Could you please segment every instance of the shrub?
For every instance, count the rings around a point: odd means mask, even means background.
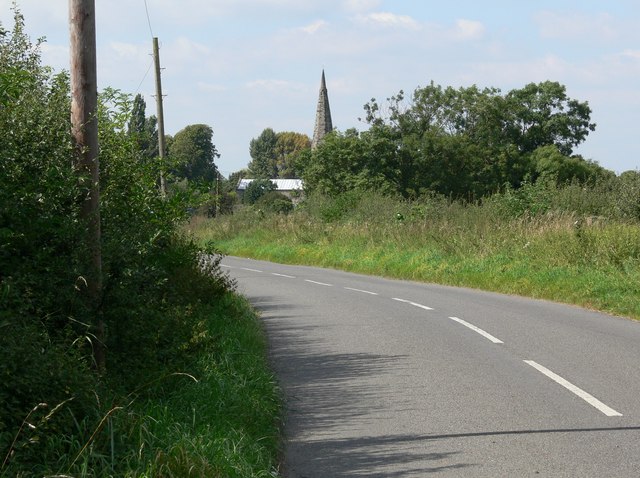
[[[255,204],[262,196],[271,191],[275,191],[276,186],[271,180],[267,179],[255,179],[248,185],[244,193],[243,198],[243,202],[250,204]]]
[[[275,191],[271,191],[264,194],[255,204],[255,206],[265,211],[276,213],[287,214],[293,210],[293,203],[291,199],[282,193]]]

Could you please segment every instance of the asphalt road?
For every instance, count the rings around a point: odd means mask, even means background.
[[[290,478],[459,476],[468,477],[640,477],[640,323],[558,304],[471,290],[384,279],[335,271],[227,257],[222,264],[239,283],[239,289],[261,313],[270,343],[270,357],[286,399],[285,447],[285,476]]]

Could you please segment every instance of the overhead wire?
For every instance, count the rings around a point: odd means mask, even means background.
[[[147,1],[148,0],[144,0],[145,9],[150,33],[152,38],[154,37],[149,12]]]
[[[152,25],[150,18],[149,10],[147,0],[144,0],[145,11],[149,30],[152,41],[154,37]],[[140,89],[142,85],[146,79],[154,63],[153,53],[151,55],[151,60],[147,69],[145,73],[136,90],[136,94],[139,93]]]

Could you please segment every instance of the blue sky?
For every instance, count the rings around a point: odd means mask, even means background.
[[[98,72],[100,87],[110,86],[126,92],[144,94],[148,114],[155,114],[154,84],[151,67],[152,33],[160,39],[166,131],[172,135],[188,124],[205,123],[214,128],[214,142],[222,155],[217,164],[225,175],[247,166],[249,142],[266,128],[312,134],[321,70],[325,69],[334,126],[343,131],[348,128],[367,129],[357,118],[363,116],[363,105],[372,97],[382,101],[402,89],[407,93],[432,81],[443,86],[493,86],[505,92],[532,82],[551,80],[565,84],[570,97],[590,103],[597,126],[577,152],[617,172],[640,168],[640,3],[636,0],[583,1],[565,0],[452,0],[447,2],[424,0],[147,0],[151,32],[143,0],[97,0]],[[42,51],[45,62],[57,69],[68,69],[68,0],[18,0],[32,38],[47,37]],[[11,26],[11,0],[0,0],[0,22],[6,27]]]

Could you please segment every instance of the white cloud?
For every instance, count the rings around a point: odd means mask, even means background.
[[[380,27],[403,28],[401,29],[420,30],[420,24],[410,16],[404,15],[400,15],[389,12],[377,12],[364,15],[357,15],[356,20],[360,23]]]
[[[485,32],[485,27],[481,22],[463,19],[457,19],[456,22],[455,31],[455,35],[458,39],[462,40],[466,40],[477,39],[483,36]]]
[[[640,50],[636,50],[626,49],[620,55],[621,57],[630,59],[635,60],[640,60]]]
[[[607,13],[591,14],[570,12],[544,11],[537,14],[534,19],[538,26],[541,37],[548,39],[561,39],[577,41],[587,40],[594,41],[610,40],[615,39],[618,35],[614,19],[611,15]]]
[[[143,46],[129,43],[119,42],[111,42],[109,45],[110,50],[114,52],[119,59],[126,60],[140,60],[148,58],[149,48],[148,46]]]
[[[317,33],[320,29],[324,28],[327,24],[328,23],[323,20],[318,20],[304,27],[300,27],[299,30],[311,35]]]
[[[360,12],[369,11],[377,8],[381,4],[380,0],[346,0],[344,3],[344,7],[347,11],[356,12]]]

